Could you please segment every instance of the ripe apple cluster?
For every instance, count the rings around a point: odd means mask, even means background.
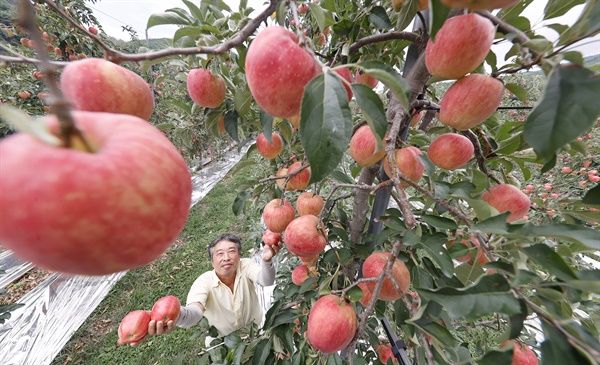
[[[136,310],[128,313],[122,320],[118,329],[118,345],[135,343],[139,341],[147,335],[150,321],[160,322],[161,321],[165,324],[171,320],[176,321],[180,314],[181,305],[177,297],[170,295],[161,298],[155,302],[151,311],[141,310]]]

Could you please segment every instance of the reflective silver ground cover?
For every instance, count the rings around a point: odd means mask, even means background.
[[[73,334],[100,303],[118,281],[127,272],[123,272],[110,275],[93,277],[87,276],[71,276],[63,274],[53,274],[17,302],[26,305],[10,313],[12,317],[0,326],[0,365],[49,365]],[[230,170],[246,153],[250,145],[246,145],[239,153],[235,146],[223,159],[206,165],[192,177],[193,190],[191,207],[204,197]],[[0,287],[3,288],[30,270],[34,266],[17,258],[9,250],[0,254],[0,269],[5,270],[6,274],[0,276]]]

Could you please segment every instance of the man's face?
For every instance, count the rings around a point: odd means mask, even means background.
[[[239,265],[240,259],[240,254],[237,245],[232,242],[223,240],[219,242],[214,246],[211,261],[212,259],[212,264],[218,276],[223,277],[229,277],[234,276]]]

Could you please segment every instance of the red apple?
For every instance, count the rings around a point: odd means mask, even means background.
[[[301,193],[296,202],[296,209],[300,215],[305,215],[310,214],[318,217],[324,205],[324,201],[322,197],[314,192],[305,192]]]
[[[226,133],[225,122],[223,113],[222,115],[221,113],[218,117],[217,127],[220,134],[222,134]]]
[[[445,133],[436,138],[431,144],[427,152],[429,159],[438,167],[448,170],[456,169],[463,166],[473,157],[474,151],[474,147],[469,139],[461,135],[454,133]]]
[[[281,199],[272,199],[265,207],[263,211],[263,219],[265,224],[270,231],[277,233],[283,232],[291,221],[294,221],[295,213],[293,206],[286,200],[282,201]]]
[[[464,245],[470,249],[472,247],[476,247],[476,250],[470,250],[468,254],[454,259],[460,262],[468,262],[472,265],[475,261],[481,266],[485,265],[490,261],[483,250],[480,246],[479,240],[473,236],[465,235],[462,231],[458,230],[457,232],[457,236],[462,236],[460,243]],[[448,249],[455,244],[456,240],[451,240],[445,243],[446,249]]]
[[[317,300],[311,309],[308,317],[307,332],[308,339],[310,344],[319,350],[325,353],[331,353],[336,352],[346,347],[352,340],[356,331],[358,322],[355,310],[349,303],[335,295],[330,294],[324,296]]]
[[[367,307],[369,304],[372,298],[372,294],[368,287],[366,283],[359,283],[358,286],[363,292],[363,295],[359,301],[363,306]]]
[[[392,275],[400,288],[399,292],[392,281],[389,277],[385,278],[378,298],[379,300],[388,301],[394,301],[400,298],[403,293],[407,292],[410,282],[410,274],[407,268],[403,262],[396,258],[392,267]],[[370,278],[377,277],[384,269],[390,257],[390,252],[374,252],[364,261],[362,268],[363,278]],[[377,282],[371,281],[366,283],[369,290],[373,292]]]
[[[307,188],[310,180],[311,175],[310,166],[302,170],[293,176],[290,177],[288,184],[296,190],[303,190]],[[292,164],[288,169],[288,174],[292,174],[306,166],[307,165],[299,161]]]
[[[376,78],[372,76],[367,73],[361,73],[358,69],[355,73],[355,79],[357,83],[361,83],[366,85],[372,88],[375,88],[379,82],[380,81]]]
[[[350,154],[359,166],[368,167],[373,165],[379,161],[385,156],[386,152],[383,146],[377,151],[376,139],[369,125],[364,125],[356,130],[350,141],[349,150]]]
[[[503,343],[499,348],[504,348],[508,346],[512,343],[514,345],[513,352],[513,356],[512,360],[511,365],[538,365],[538,359],[535,353],[532,349],[526,346],[515,340],[510,340]]]
[[[424,167],[418,156],[423,154],[418,148],[410,146],[395,150],[396,163],[400,173],[414,182],[420,180],[424,172]],[[391,177],[391,172],[387,158],[385,158],[383,164],[384,171]],[[402,181],[401,185],[404,187],[408,187],[410,185]]]
[[[404,0],[392,0],[392,6],[394,10],[394,11],[399,12],[403,6]],[[384,362],[383,362],[384,364],[386,363]]]
[[[133,115],[149,121],[154,108],[154,99],[151,91],[144,80],[140,76],[129,70],[104,59],[92,58],[88,58],[68,63],[61,74],[60,83],[64,95],[72,102],[75,109],[79,110]]]
[[[285,191],[291,191],[295,190],[292,185],[288,182],[289,183],[285,184],[285,178],[275,179],[277,185],[279,189],[283,191],[285,186]],[[281,167],[277,172],[275,177],[287,175],[288,173],[288,168],[286,167]]]
[[[123,114],[80,112],[72,112],[75,124],[90,145],[92,152],[85,151],[80,141],[76,140],[71,148],[51,146],[27,134],[21,133],[9,136],[0,142],[0,242],[18,256],[48,270],[85,275],[105,275],[145,265],[163,253],[179,235],[187,219],[191,200],[191,180],[187,165],[177,150],[161,131],[140,118]],[[53,135],[59,136],[58,119],[54,116],[46,116],[45,121]]]
[[[391,359],[392,360],[392,364],[398,364],[398,361],[393,355],[392,349],[390,344],[386,343],[382,343],[382,344],[377,345],[373,348],[377,353],[382,364],[387,364],[389,359]]]
[[[317,255],[309,256],[305,256],[307,257],[302,256],[298,256],[302,264],[309,267],[313,265],[317,262],[319,258],[319,254],[315,254]]]
[[[274,132],[271,135],[271,139],[272,143],[269,142],[263,132],[259,134],[256,140],[256,146],[260,154],[266,159],[271,160],[277,157],[282,150],[283,146],[283,141],[281,137],[278,133]]]
[[[339,74],[341,76],[350,84],[354,83],[354,79],[353,78],[350,70],[346,67],[342,68],[340,68],[335,70],[335,72]],[[344,83],[343,84],[348,96],[348,101],[352,100],[353,94],[352,90],[350,86]]]
[[[458,8],[467,8],[474,11],[483,10],[492,10],[501,8],[505,8],[513,5],[519,2],[521,0],[441,0],[441,3],[449,7]]]
[[[424,111],[420,111],[416,113],[412,116],[410,123],[410,126],[416,126],[416,125],[420,120],[421,122],[422,116],[423,118]]]
[[[315,277],[316,275],[316,269],[313,265],[313,267],[309,267],[305,265],[301,264],[303,265],[298,265],[292,272],[292,281],[295,285],[302,286],[307,279],[311,277]]]
[[[127,344],[139,341],[141,339],[148,333],[148,326],[151,319],[150,314],[144,310],[136,310],[128,313],[122,320],[118,329],[118,338],[117,345]]]
[[[304,89],[310,80],[316,76],[320,69],[315,66],[315,61],[311,55],[298,45],[298,38],[294,33],[280,26],[270,26],[260,32],[251,44],[247,52],[245,64],[247,81],[250,90],[258,105],[272,116],[282,118],[289,118],[299,113]]]
[[[501,103],[504,90],[504,85],[498,79],[482,74],[472,74],[458,80],[450,87],[444,95],[440,103],[440,109],[439,120],[446,126],[460,130],[466,130],[474,127],[483,122],[493,114]]]
[[[300,114],[298,114],[293,116],[292,116],[287,119],[294,128],[299,128],[300,122]]]
[[[281,233],[279,233],[273,232],[267,229],[263,234],[262,239],[262,240],[266,245],[271,246],[275,246],[282,242],[282,237]]]
[[[435,42],[429,40],[426,49],[425,60],[428,71],[435,76],[448,79],[458,79],[476,69],[485,59],[491,48],[496,33],[495,28],[491,21],[475,13],[457,16],[447,19],[436,35]]]
[[[211,71],[197,68],[190,71],[187,78],[187,89],[190,96],[195,103],[203,107],[211,108],[215,108],[221,104],[225,100],[226,90],[224,79],[220,76],[214,76]]]
[[[501,184],[490,187],[489,192],[483,192],[482,199],[501,213],[509,211],[510,215],[506,219],[508,223],[521,219],[529,210],[531,202],[528,196],[519,190],[516,186],[509,184]]]
[[[320,224],[318,217],[311,215],[303,215],[290,222],[284,232],[285,242],[289,252],[300,257],[313,257],[320,254],[324,249],[327,243],[327,238],[322,221]],[[319,230],[318,225],[322,225]]]
[[[88,29],[91,34],[97,35],[98,33],[98,29],[94,27],[89,27]]]
[[[302,3],[298,5],[298,13],[301,14],[305,14],[307,13],[309,8],[307,4],[306,3]]]
[[[164,325],[170,320],[176,320],[180,313],[181,306],[180,302],[177,297],[171,295],[163,297],[156,301],[151,311],[151,320],[157,321],[163,321]]]

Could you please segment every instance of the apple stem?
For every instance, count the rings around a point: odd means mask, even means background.
[[[18,15],[19,23],[29,34],[35,45],[35,50],[41,62],[41,70],[46,75],[45,80],[46,85],[51,96],[50,101],[50,105],[52,110],[56,115],[60,123],[60,137],[63,143],[64,147],[71,148],[73,136],[80,139],[83,145],[89,153],[93,151],[81,133],[76,127],[70,111],[70,103],[63,95],[56,82],[56,73],[57,67],[51,62],[43,45],[44,43],[35,20],[35,9],[29,0],[22,0],[18,2]]]

